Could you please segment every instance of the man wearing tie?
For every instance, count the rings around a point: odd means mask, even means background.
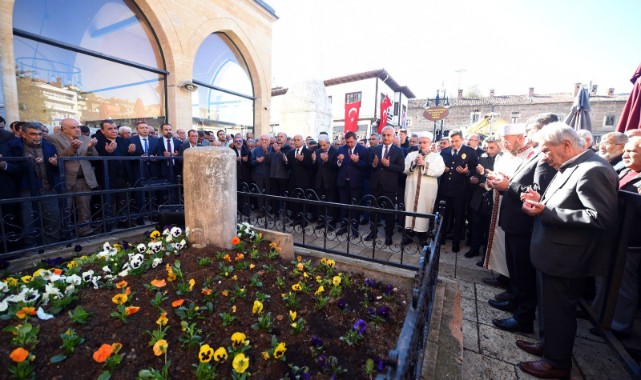
[[[362,187],[366,171],[369,170],[370,160],[367,148],[361,145],[356,143],[356,137],[355,133],[350,131],[345,134],[345,145],[340,147],[336,159],[336,163],[339,168],[338,171],[337,182],[339,197],[339,202],[345,204],[360,203],[362,196]],[[337,235],[344,235],[347,231],[347,225],[349,220],[351,227],[351,233],[352,237],[358,237],[359,211],[351,211],[346,208],[341,208],[341,228],[337,231]]]
[[[398,175],[404,171],[404,154],[402,149],[393,144],[394,134],[394,129],[389,126],[383,128],[382,133],[382,144],[372,149],[373,158],[372,161],[372,171],[370,181],[370,188],[377,201],[379,207],[392,208],[396,207],[397,196],[399,188],[398,183]],[[393,212],[384,215],[385,223],[385,245],[391,245],[394,228],[395,220]],[[377,227],[380,214],[376,214],[375,219],[371,224],[371,229],[369,234],[365,237],[365,241],[371,241],[377,238]]]
[[[158,164],[155,160],[151,161],[148,157],[154,156],[158,150],[159,139],[149,136],[149,128],[146,122],[141,121],[136,123],[136,127],[137,135],[130,138],[128,148],[128,155],[133,156],[141,157],[140,160],[131,161],[131,183],[133,187],[142,187],[144,180],[158,177],[159,173]],[[144,192],[138,190],[135,194],[137,212],[144,213],[146,210]],[[141,225],[144,224],[143,217],[141,214],[137,219],[137,223]]]
[[[319,147],[312,155],[312,159],[314,163],[316,176],[314,188],[319,198],[327,201],[333,203],[337,202],[337,189],[336,185],[338,168],[336,163],[337,149],[330,145],[329,137],[326,135],[320,135],[318,141]],[[335,228],[338,217],[338,208],[327,209],[324,213],[322,208],[319,207],[319,220],[322,219],[316,229],[322,229],[326,227],[333,231]]]
[[[173,128],[171,124],[166,123],[161,126],[161,131],[162,135],[161,142],[158,146],[157,156],[174,157],[179,155],[179,148],[183,142],[178,139],[174,138],[172,132]],[[160,177],[170,181],[171,184],[176,183],[177,176],[181,175],[182,169],[182,161],[178,160],[168,159],[160,162],[161,172]]]
[[[308,189],[312,189],[313,169],[313,164],[310,150],[304,144],[303,135],[295,135],[293,139],[294,148],[287,153],[285,162],[287,167],[291,170],[289,185],[289,195],[292,197],[303,197]],[[293,203],[291,208],[293,212],[293,224],[299,224],[305,227],[307,223],[305,215],[302,215],[302,206],[298,203]],[[305,193],[300,193],[301,189]]]
[[[452,145],[446,148],[441,151],[441,155],[445,164],[445,171],[441,178],[439,189],[439,200],[445,200],[447,204],[444,221],[443,236],[441,241],[445,243],[445,235],[448,226],[452,226],[452,251],[456,253],[460,250],[460,240],[463,234],[465,219],[465,201],[469,178],[471,171],[476,168],[478,161],[475,150],[463,144],[462,132],[459,130],[451,130],[449,136]]]

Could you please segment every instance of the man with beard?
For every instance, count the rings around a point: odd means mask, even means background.
[[[622,162],[622,158],[625,144],[628,142],[628,137],[626,134],[618,132],[612,132],[602,135],[601,142],[599,145],[598,154],[612,165],[617,173],[620,173],[625,167]]]

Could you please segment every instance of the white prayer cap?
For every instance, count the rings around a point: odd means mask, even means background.
[[[522,123],[518,123],[520,124],[507,124],[503,126],[502,136],[513,135],[525,135],[526,133],[526,125]]]
[[[425,131],[426,132],[421,132],[417,133],[417,137],[420,138],[427,138],[431,141],[433,141],[433,135],[431,132]]]

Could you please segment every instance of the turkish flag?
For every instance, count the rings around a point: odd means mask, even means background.
[[[358,125],[359,115],[361,104],[361,100],[353,103],[345,103],[345,115],[344,134],[350,131],[355,132],[358,130]]]
[[[387,125],[387,113],[388,109],[392,106],[392,103],[388,96],[386,95],[382,102],[380,106],[381,112],[380,123],[379,121],[378,131],[379,135],[381,133],[383,128]]]

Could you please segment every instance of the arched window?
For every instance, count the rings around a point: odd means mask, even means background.
[[[157,40],[145,18],[133,2],[126,0],[16,0],[14,8],[14,46],[20,115],[20,120],[35,120],[55,126],[64,118],[74,118],[90,126],[97,126],[100,120],[112,119],[119,124],[133,125],[136,120],[145,120],[151,125],[160,125],[166,119],[166,72],[161,50]]]
[[[224,129],[229,133],[245,133],[254,129],[254,93],[250,74],[244,59],[235,45],[224,33],[213,33],[207,37],[198,49],[194,63],[193,74],[193,81],[200,87],[192,96],[192,115],[194,126],[199,129],[214,130]]]

